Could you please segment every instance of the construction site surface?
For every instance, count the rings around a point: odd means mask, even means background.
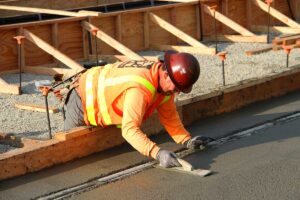
[[[51,82],[52,76],[62,75],[67,78],[85,69],[88,64],[100,59],[109,63],[128,60],[144,60],[159,61],[164,51],[171,50],[194,54],[199,61],[201,68],[201,75],[191,94],[178,96],[176,102],[177,108],[183,122],[187,126],[198,120],[232,111],[253,103],[286,94],[300,89],[300,22],[300,2],[296,0],[275,0],[270,3],[260,0],[210,0],[136,1],[88,1],[81,0],[67,1],[25,0],[11,1],[0,1],[0,100],[13,103],[0,105],[2,114],[0,122],[0,147],[2,147],[0,157],[0,180],[6,179],[41,170],[117,146],[125,142],[119,129],[114,127],[105,128],[95,127],[80,127],[64,132],[61,124],[63,120],[59,103],[54,103],[54,95],[49,93],[49,108],[43,103],[48,94],[43,96],[40,91],[36,91],[34,84],[47,80]],[[17,116],[15,112],[29,113],[37,112],[38,122],[43,131],[37,129],[29,130],[30,134],[8,130],[8,121],[15,121],[15,130],[24,125],[18,123],[18,117],[25,119],[29,123],[34,121],[33,115],[21,114]],[[164,132],[155,114],[141,127],[148,136]],[[48,129],[46,113],[55,119]],[[254,68],[257,64],[262,67]]]

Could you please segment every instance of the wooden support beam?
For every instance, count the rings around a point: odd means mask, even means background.
[[[149,13],[149,14],[151,21],[158,25],[162,28],[174,35],[176,36],[190,45],[194,47],[209,48],[203,44],[187,34],[180,30],[163,19],[156,15],[152,13]]]
[[[262,43],[266,43],[267,41],[267,37],[266,35],[258,36],[251,36],[233,35],[218,35],[217,37],[218,41],[226,42],[230,41],[231,42],[247,42]],[[203,39],[205,41],[215,41],[215,37],[213,36],[204,36]]]
[[[293,20],[288,17],[277,10],[271,7],[270,10],[270,15],[282,22],[289,26],[293,28],[300,28],[300,24],[299,24]],[[263,11],[268,12],[268,5],[260,0],[252,0],[253,4],[257,6],[263,10]]]
[[[165,51],[172,50],[180,52],[184,52],[194,54],[202,54],[215,55],[216,53],[215,48],[203,48],[199,47],[181,46],[163,45],[151,44],[150,46],[150,50],[151,49],[159,51]]]
[[[94,29],[98,29],[96,37],[101,40],[103,41],[121,53],[125,55],[134,60],[144,60],[144,58],[140,56],[122,44],[104,32],[99,29],[95,26],[85,21],[82,24],[82,25],[86,30],[90,31]]]
[[[66,76],[70,76],[76,73],[76,71],[72,69],[63,68],[49,67],[33,67],[27,66],[24,68],[24,72],[28,73],[39,74],[48,75],[52,76],[56,74],[65,74]]]
[[[215,18],[222,23],[230,28],[244,36],[255,36],[255,34],[251,32],[237,23],[225,16],[219,12],[217,11],[213,11],[210,7],[204,4],[203,5],[204,11],[208,14],[213,17],[215,12]]]
[[[109,63],[113,63],[119,61],[126,61],[133,60],[128,57],[124,55],[98,55],[98,58],[101,60],[103,60]],[[157,56],[143,56],[143,58],[149,61],[159,62],[157,61],[159,61],[159,57]],[[89,58],[89,60],[95,60],[95,55],[90,55]]]
[[[16,103],[14,106],[17,108],[27,110],[41,112],[46,112],[46,107],[43,105],[28,104],[24,103]],[[59,109],[58,108],[49,106],[49,113],[55,113],[59,112]]]
[[[25,29],[24,30],[24,36],[30,41],[35,44],[43,50],[53,56],[61,62],[63,63],[74,70],[76,72],[82,71],[85,68],[81,66],[81,65],[64,54],[62,53],[58,50],[34,34],[29,31]]]
[[[3,10],[8,10],[19,11],[35,13],[42,13],[49,14],[60,15],[64,16],[77,17],[90,16],[91,14],[89,13],[75,12],[59,10],[47,9],[40,8],[26,7],[12,6],[4,5],[0,5],[0,9]],[[96,15],[91,15],[94,16]]]
[[[300,33],[300,28],[295,28],[284,26],[271,26],[270,29],[271,32],[274,32],[287,34]],[[257,25],[252,25],[252,29],[251,29],[252,31],[261,32],[267,32],[268,28],[267,26]]]

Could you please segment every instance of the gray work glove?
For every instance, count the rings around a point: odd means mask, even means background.
[[[184,146],[189,149],[201,149],[205,147],[209,142],[214,141],[214,139],[209,137],[203,136],[196,136],[192,138],[184,143]]]
[[[174,167],[179,167],[182,165],[178,162],[176,154],[170,151],[166,150],[159,150],[157,154],[156,158],[159,162],[161,167],[167,168]]]

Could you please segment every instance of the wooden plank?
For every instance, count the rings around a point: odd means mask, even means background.
[[[25,29],[24,30],[24,34],[26,38],[46,52],[53,56],[60,61],[77,72],[81,71],[85,68],[78,63],[71,59],[67,56],[44,41],[34,34],[29,31]]]
[[[280,38],[276,38],[271,42],[275,45],[280,45],[278,44],[282,45],[282,44],[286,45],[295,44],[297,40],[300,40],[300,34],[296,34],[294,35]]]
[[[97,57],[101,60],[103,60],[109,63],[113,63],[119,61],[126,61],[133,60],[128,57],[124,55],[100,55]],[[149,61],[151,61],[158,62],[159,60],[159,56],[143,56],[143,58]],[[89,60],[95,60],[95,55],[90,55],[89,58]]]
[[[144,12],[144,45],[145,49],[148,49],[149,47],[149,36],[150,38],[149,33],[149,12]]]
[[[251,36],[233,35],[218,35],[217,37],[218,41],[229,42],[227,41],[234,42],[247,42],[262,43],[266,43],[267,41],[267,37],[266,35],[256,36]],[[215,37],[213,36],[204,36],[203,39],[205,41],[215,41]]]
[[[5,80],[3,83],[3,81],[0,77],[0,93],[14,94],[18,95],[21,94],[20,91],[20,87],[18,85],[14,85],[6,83]]]
[[[24,68],[24,72],[29,73],[37,74],[50,75],[52,76],[56,74],[67,74],[65,75],[70,76],[76,73],[76,71],[72,69],[63,68],[49,67],[33,67],[27,66]]]
[[[27,7],[12,6],[4,5],[0,5],[0,9],[5,10],[10,10],[26,12],[37,13],[41,13],[50,14],[66,16],[76,17],[89,16],[89,13],[79,13],[67,11],[58,10],[48,9],[39,8]]]
[[[149,13],[150,18],[152,21],[153,22],[158,25],[162,28],[174,35],[176,36],[187,43],[194,47],[208,48],[208,47],[198,41],[177,28],[161,18],[156,15],[152,13]]]
[[[300,33],[300,28],[295,28],[284,26],[271,26],[270,29],[271,32],[282,33],[287,34]],[[259,25],[254,25],[251,30],[258,32],[267,32],[268,28],[267,26]]]
[[[273,49],[273,45],[268,45],[270,46],[258,49],[253,50],[249,50],[245,52],[246,54],[246,55],[250,56],[262,53],[267,52]]]
[[[39,105],[24,103],[16,103],[14,106],[17,108],[27,110],[41,112],[46,112],[46,107],[43,105]],[[58,108],[49,106],[49,113],[55,113],[59,112],[59,109]]]
[[[282,22],[289,26],[293,28],[300,28],[300,24],[299,24],[293,20],[288,17],[277,10],[271,7],[270,10],[270,15]],[[263,10],[263,11],[268,12],[268,5],[260,0],[252,0],[253,4],[257,6]]]
[[[85,21],[82,25],[85,29],[89,31],[93,29],[98,29],[98,31],[96,37],[103,41],[112,47],[117,50],[121,53],[129,57],[134,60],[144,60],[144,58],[143,58],[116,40],[108,35],[104,32],[99,29],[93,25]]]
[[[225,16],[219,12],[217,11],[213,11],[210,7],[204,4],[203,5],[204,11],[208,14],[213,17],[215,12],[215,18],[222,23],[230,28],[244,36],[255,36],[255,34],[251,32],[237,23]]]
[[[181,46],[163,45],[154,44],[150,44],[150,49],[161,51],[165,51],[172,50],[179,52],[184,52],[194,54],[202,54],[215,55],[216,51],[215,52],[215,48],[203,48],[199,47]]]

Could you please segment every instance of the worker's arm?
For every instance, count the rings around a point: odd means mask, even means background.
[[[164,103],[157,108],[160,122],[162,123],[169,134],[173,139],[176,143],[184,144],[187,140],[188,141],[191,137],[189,133],[184,127],[182,123],[178,113],[176,109],[176,106],[174,102],[174,95],[172,95],[172,97],[165,103]]]
[[[156,159],[156,156],[159,150],[159,147],[146,136],[140,129],[147,104],[144,92],[140,89],[136,88],[131,88],[126,91],[124,98],[123,110],[122,129],[122,135],[128,143],[132,145],[137,151],[146,156],[150,156]]]

